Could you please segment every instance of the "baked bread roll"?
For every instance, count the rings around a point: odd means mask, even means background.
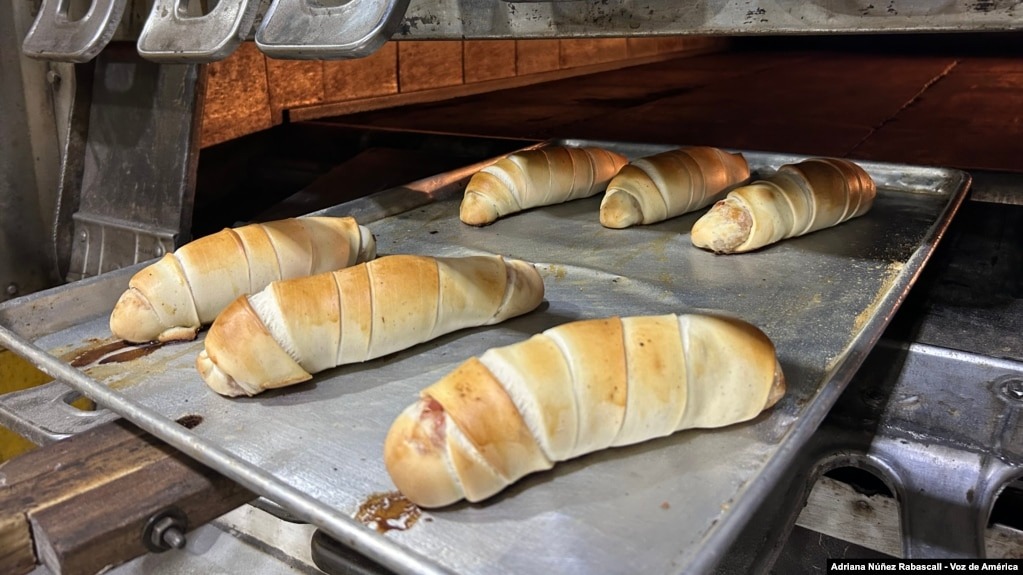
[[[371,232],[349,217],[307,217],[281,220],[223,230],[188,243],[135,274],[111,313],[110,330],[116,337],[132,342],[191,340],[202,325],[212,322],[220,311],[240,295],[260,291],[272,281],[304,276],[342,268],[374,258],[376,254],[376,242]]]
[[[718,202],[694,224],[690,234],[693,245],[719,253],[737,253],[751,251],[787,238],[803,235],[862,215],[870,209],[876,195],[876,186],[868,173],[855,163],[841,159],[819,158],[782,166],[775,175],[731,191],[724,200]]]
[[[310,379],[311,374],[339,365],[369,360],[402,350],[462,328],[494,324],[535,309],[545,295],[542,279],[531,263],[493,255],[446,258],[394,255],[334,272],[273,283],[257,294],[238,298],[219,315],[206,336],[204,349],[197,358],[196,366],[208,386],[225,396],[254,395],[267,389],[287,386]]]
[[[463,223],[478,226],[487,225],[504,216],[538,206],[551,205],[591,196],[604,190],[609,181],[627,161],[624,156],[595,147],[580,148],[553,146],[512,154],[481,170],[470,179],[460,206],[460,218]]]
[[[748,163],[742,155],[729,153],[717,148],[701,146],[697,147],[685,147],[638,159],[623,167],[610,182],[600,207],[600,223],[607,228],[625,228],[639,224],[652,224],[693,211],[711,204],[722,194],[750,178]]]
[[[636,443],[691,428],[713,428],[749,420],[777,402],[785,392],[785,381],[770,340],[758,329],[741,320],[709,315],[667,315],[578,321],[558,326],[517,344],[493,349],[467,361],[420,393],[420,399],[397,416],[385,440],[384,459],[389,474],[401,493],[422,507],[446,506],[463,498],[474,502],[490,497],[528,473],[550,468],[553,463],[610,447]]]

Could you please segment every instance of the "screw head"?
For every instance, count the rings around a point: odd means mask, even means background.
[[[1000,391],[1003,396],[1013,401],[1019,402],[1023,402],[1023,378],[1011,377],[1002,381]]]
[[[12,282],[6,288],[6,293],[10,296],[14,296],[19,292],[19,287],[16,283]]]
[[[995,396],[1001,400],[1016,405],[1023,406],[1023,376],[1014,373],[1010,373],[989,381],[988,387]]]
[[[53,86],[54,90],[60,87],[61,81],[62,79],[59,73],[54,70],[49,70],[46,74],[46,81]]]

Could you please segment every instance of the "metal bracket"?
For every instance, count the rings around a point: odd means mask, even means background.
[[[403,20],[410,0],[350,0],[332,5],[306,0],[274,0],[256,33],[255,40],[260,50],[272,57],[292,59],[351,59],[370,55],[391,38]]]
[[[81,63],[93,59],[110,41],[117,29],[127,5],[127,0],[93,0],[90,9],[80,20],[70,20],[68,14],[69,0],[43,0],[39,12],[22,45],[22,50],[25,55],[34,58]]]
[[[161,256],[165,253],[173,251],[179,232],[175,229],[158,229],[95,214],[74,213],[72,217],[74,222],[74,242],[68,278],[70,282],[124,267]]]
[[[815,481],[825,472],[838,467],[859,467],[880,478],[895,495],[900,507],[903,558],[984,557],[984,530],[992,507],[1000,489],[1023,474],[1023,437],[1016,431],[1023,412],[1023,400],[1016,398],[1023,384],[1023,364],[920,344],[900,344],[882,339],[811,440],[798,452],[787,480],[779,482],[719,564],[716,573],[770,573]]]
[[[204,79],[203,69],[199,65],[156,64],[143,60],[133,49],[111,46],[97,58],[82,181],[79,211],[73,215],[74,225],[71,258],[67,280],[73,281],[150,259],[172,250],[189,235],[198,153],[198,130]]]
[[[81,395],[58,380],[34,387],[0,395],[0,422],[39,446],[49,444],[119,418],[116,414],[100,407],[91,411],[80,410],[70,404]]]
[[[249,35],[261,4],[261,0],[220,0],[209,13],[201,16],[187,16],[181,0],[155,0],[149,16],[137,42],[138,53],[149,60],[161,62],[198,63],[211,62],[227,58]]]

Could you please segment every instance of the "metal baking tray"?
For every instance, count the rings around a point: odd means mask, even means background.
[[[718,256],[692,247],[688,233],[700,212],[649,226],[612,231],[598,225],[599,196],[512,215],[482,229],[460,224],[457,207],[466,180],[482,163],[328,209],[320,213],[356,216],[376,233],[380,254],[407,253],[442,255],[496,253],[534,261],[545,279],[546,299],[539,310],[497,326],[464,330],[369,363],[328,370],[307,383],[251,398],[225,399],[206,388],[192,366],[203,340],[164,346],[136,359],[73,369],[68,361],[111,340],[106,316],[139,265],[0,305],[0,344],[30,359],[48,373],[181,450],[312,523],[356,551],[397,572],[521,573],[526,572],[617,573],[705,572],[713,567],[829,410],[883,330],[935,248],[968,190],[969,175],[949,169],[861,162],[878,184],[879,194],[870,213],[846,223],[744,255]],[[567,321],[613,315],[664,314],[700,309],[727,310],[759,326],[773,339],[790,388],[784,400],[751,422],[713,431],[687,431],[642,444],[591,454],[525,478],[490,500],[425,512],[412,527],[380,534],[352,518],[371,495],[394,490],[382,461],[382,442],[393,419],[425,387],[465,359]],[[552,143],[605,146],[633,158],[669,149],[665,146],[567,140]],[[804,156],[744,152],[756,176]],[[174,422],[185,416],[199,416],[202,423],[189,430]]]

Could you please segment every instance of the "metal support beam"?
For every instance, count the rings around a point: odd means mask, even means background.
[[[29,60],[21,54],[20,40],[31,21],[27,2],[0,2],[0,261],[0,301],[52,286],[58,281],[56,270],[48,245],[48,232],[52,219],[57,170],[59,163],[57,126],[55,122],[53,84],[50,80],[56,72],[47,63]]]
[[[689,35],[743,35],[1000,32],[1023,31],[1019,1],[979,2],[972,0],[950,0],[938,3],[925,0],[890,0],[886,2],[815,0],[707,0],[699,2],[679,2],[675,0],[526,0],[508,1],[480,0],[224,0],[211,9],[196,12],[195,3],[176,8],[173,0],[130,0],[124,8],[122,0],[96,0],[95,17],[72,22],[56,8],[62,3],[44,1],[35,31],[24,49],[33,56],[63,61],[87,61],[108,41],[138,41],[138,50],[150,60],[168,62],[209,62],[227,57],[243,39],[255,39],[272,58],[341,59],[366,56],[388,38],[416,40],[429,39],[475,39],[629,37]]]
[[[1005,31],[1023,29],[1023,20],[1018,16],[1019,2],[975,2],[971,0],[955,0],[938,3],[921,0],[908,0],[835,2],[830,0],[709,0],[698,2],[679,2],[675,0],[630,0],[523,2],[480,0],[412,0],[396,39],[475,38],[552,38],[617,36],[786,34]]]
[[[73,236],[70,268],[66,279],[72,281],[123,267],[159,256],[186,241],[190,229],[199,146],[198,140],[205,75],[204,67],[194,64],[154,64],[139,57],[131,45],[108,46],[97,58],[87,140],[85,144],[82,187],[79,209],[73,216]]]

